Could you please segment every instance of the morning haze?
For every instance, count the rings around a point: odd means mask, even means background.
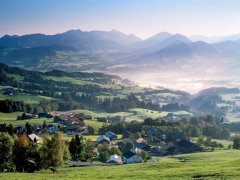
[[[104,72],[108,72],[111,69],[110,73],[121,75],[130,78],[143,86],[163,86],[185,90],[192,93],[211,86],[217,86],[222,85],[218,78],[219,74],[224,77],[226,81],[233,80],[239,76],[235,69],[238,65],[236,61],[238,52],[222,52],[223,41],[233,40],[230,46],[235,46],[236,42],[239,38],[240,26],[238,26],[238,20],[240,16],[238,9],[239,2],[234,0],[228,1],[194,1],[185,0],[180,2],[172,0],[168,1],[148,1],[144,0],[140,1],[109,1],[105,0],[101,1],[66,1],[62,0],[59,2],[46,0],[33,2],[24,0],[15,2],[15,1],[1,1],[1,15],[0,22],[2,25],[0,31],[0,35],[21,35],[38,33],[49,34],[55,34],[64,32],[73,29],[80,29],[84,31],[91,31],[96,30],[111,31],[113,28],[127,34],[132,34],[144,40],[140,43],[133,42],[131,46],[127,46],[120,50],[123,56],[116,55],[116,57],[106,57],[103,61],[111,61],[114,59],[113,65],[131,66],[136,63],[136,58],[141,60],[130,74],[117,69],[115,70],[107,64]],[[153,37],[157,41],[146,47],[143,46],[145,53],[136,53],[142,49],[133,47],[141,44],[148,43],[149,38],[162,32],[168,32],[172,34],[181,34],[185,36],[189,39],[188,50],[184,49],[181,55],[176,57],[169,57],[170,53],[174,54],[178,47],[172,47],[168,50],[168,54],[160,55],[164,48],[169,48],[169,44],[159,46],[161,39],[157,39],[157,36]],[[196,41],[203,41],[207,43],[198,44],[193,43]],[[179,44],[187,42],[176,39]],[[199,48],[194,52],[189,52],[194,50],[191,48]],[[207,54],[211,50],[211,57]],[[138,74],[139,80],[134,74]],[[233,51],[238,51],[235,47]],[[227,84],[232,86],[232,82]],[[231,53],[235,54],[233,58]],[[183,53],[189,53],[185,54],[182,58]],[[108,54],[108,52],[102,52]]]

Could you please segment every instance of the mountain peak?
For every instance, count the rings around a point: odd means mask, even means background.
[[[185,36],[181,34],[175,34],[169,38],[168,37],[168,41],[179,41],[185,43],[189,43],[192,41],[190,39]]]
[[[19,36],[17,35],[11,35],[13,36],[9,35],[6,35],[2,36],[2,39],[6,39],[15,38]]]
[[[61,34],[75,34],[83,32],[79,29],[73,29],[68,31],[67,31]]]
[[[165,32],[162,32],[158,33],[155,35],[147,39],[146,41],[163,41],[171,37],[173,35],[171,33]]]
[[[115,29],[113,29],[109,32],[114,33],[118,33],[123,34],[123,33]]]

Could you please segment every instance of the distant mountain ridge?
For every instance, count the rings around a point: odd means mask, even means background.
[[[133,35],[129,35],[115,30],[109,31],[93,31],[71,30],[66,32],[53,35],[38,34],[34,34],[19,36],[11,36],[7,35],[0,38],[0,62],[13,66],[18,66],[27,69],[41,71],[49,71],[53,69],[59,69],[69,71],[96,71],[123,76],[127,78],[132,77],[134,81],[142,80],[144,85],[150,82],[161,82],[158,77],[163,77],[168,82],[166,77],[173,78],[172,81],[179,77],[184,79],[200,77],[207,83],[204,79],[226,77],[234,79],[238,78],[240,74],[239,70],[240,66],[240,41],[237,35],[230,37],[236,40],[229,40],[221,42],[211,43],[203,41],[194,41],[189,37],[179,34],[173,34],[166,32],[161,32],[145,40],[143,40]],[[157,75],[153,73],[162,73]],[[162,83],[156,85],[162,85]]]
[[[109,48],[118,47],[121,45],[125,45],[138,42],[140,39],[133,35],[127,35],[122,33],[118,31],[113,30],[109,32],[103,31],[91,31],[87,32],[79,30],[71,30],[64,33],[52,35],[39,34],[35,34],[19,36],[12,36],[6,35],[0,38],[0,46],[12,48],[29,48],[33,47],[42,46],[61,45],[74,47],[76,48],[88,50],[88,49]]]

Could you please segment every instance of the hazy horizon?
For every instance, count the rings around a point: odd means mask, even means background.
[[[79,28],[73,28],[62,32],[48,33],[38,32],[34,32],[27,34],[5,34],[1,36],[0,37],[1,38],[5,36],[6,35],[15,36],[21,36],[34,34],[38,34],[53,35],[64,33],[73,30],[80,30],[84,32],[99,31],[111,32],[112,31],[118,31],[127,35],[133,35],[142,40],[146,40],[160,33],[164,33],[166,32],[174,35],[175,34],[179,34],[181,33],[176,33],[165,31],[158,32],[147,37],[143,38],[140,37],[133,33],[126,33],[121,31],[117,29],[105,30],[98,29],[86,30]],[[205,38],[206,39],[212,39],[212,42],[218,41],[219,39],[224,38],[235,35],[239,35],[240,37],[240,31],[239,33],[233,34],[217,35],[207,36],[200,34],[196,34],[190,35],[180,34],[187,37],[194,41],[193,39],[196,37],[196,38],[201,40]],[[206,42],[210,42],[208,41],[206,40]]]
[[[95,0],[85,1],[76,1],[62,0],[56,1],[50,0],[34,1],[20,0],[22,1],[2,0],[0,8],[1,15],[0,22],[0,36],[7,34],[11,35],[15,34],[18,35],[38,33],[50,34],[54,34],[72,29],[81,29],[85,31],[100,30],[108,31],[115,29],[128,34],[134,34],[140,38],[145,39],[160,32],[179,33],[188,36],[196,35],[211,36],[223,36],[240,33],[240,25],[238,25],[240,14],[239,10],[240,2],[236,0],[224,1],[226,0],[212,0],[211,2],[207,0],[199,0],[193,1],[187,0],[179,1],[175,0],[163,1],[152,0],[151,2],[146,0],[139,1],[135,0],[129,1],[115,1],[105,0],[99,1]]]
[[[240,15],[240,1],[236,0],[194,0],[167,0],[133,0],[129,1],[95,0],[82,1],[66,0],[47,0],[35,1],[23,0],[19,1],[9,0],[2,0],[0,3],[0,38],[6,34],[11,35],[22,35],[39,33],[51,35],[60,33],[75,29],[79,29],[83,31],[91,31],[95,30],[106,31],[116,30],[128,34],[132,34],[144,40],[157,34],[163,32],[168,32],[174,34],[181,34],[188,37],[194,42],[200,40],[210,43],[228,40],[236,40],[240,39],[240,27],[239,23]],[[229,86],[233,85],[239,87],[238,81],[234,82],[239,77],[238,68],[240,64],[238,60],[240,56],[237,49],[238,44],[227,45],[228,49],[224,44],[220,45],[208,44],[204,43],[200,44],[186,44],[188,42],[187,38],[181,37],[174,42],[154,44],[136,47],[132,49],[128,46],[124,49],[130,48],[131,53],[127,52],[120,52],[121,48],[118,49],[121,55],[117,54],[112,56],[106,51],[100,55],[98,54],[87,62],[84,62],[85,57],[80,53],[75,56],[76,61],[65,63],[70,66],[73,64],[80,67],[88,66],[89,62],[94,64],[98,60],[98,65],[88,68],[97,71],[105,64],[105,72],[120,75],[124,77],[130,77],[141,85],[150,86],[160,85],[170,88],[181,89],[190,92],[196,92],[207,87],[215,85]],[[61,64],[61,60],[60,56],[55,56],[52,61]],[[185,43],[184,47],[175,46],[177,42]],[[40,65],[49,62],[44,56]],[[226,80],[222,85],[222,78],[228,78],[228,83]],[[114,62],[113,65],[105,61]],[[70,55],[64,58],[69,60]],[[129,68],[127,74],[124,70]],[[168,50],[169,45],[173,46]],[[53,63],[47,67],[52,67]]]

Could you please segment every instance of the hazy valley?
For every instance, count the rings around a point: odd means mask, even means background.
[[[118,75],[132,80],[142,86],[149,87],[155,87],[159,86],[187,91],[191,93],[195,93],[203,89],[222,86],[229,87],[239,87],[239,52],[239,40],[224,39],[224,41],[212,43],[207,43],[203,41],[193,41],[189,38],[179,34],[171,34],[166,32],[160,33],[146,40],[142,40],[133,35],[127,35],[117,31],[93,31],[87,32],[79,30],[72,30],[61,34],[51,35],[37,34],[21,36],[5,36],[0,39],[0,62],[32,70],[45,71],[55,69],[62,69],[68,71],[76,71],[101,72]]]

